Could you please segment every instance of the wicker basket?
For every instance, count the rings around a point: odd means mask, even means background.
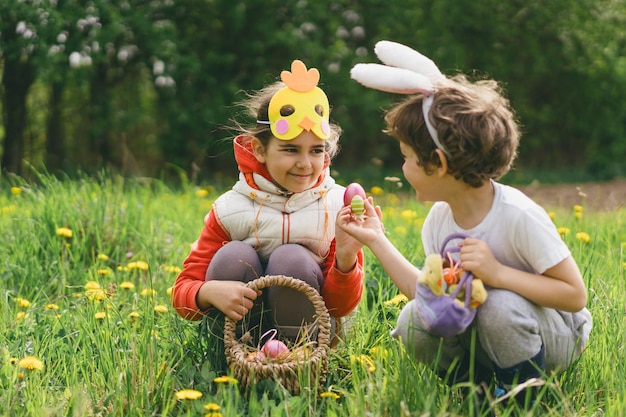
[[[331,340],[330,329],[330,317],[321,296],[314,288],[302,281],[294,278],[282,275],[267,275],[254,280],[248,283],[247,287],[257,290],[273,286],[285,286],[302,292],[312,303],[316,312],[316,323],[318,328],[317,341],[307,354],[300,356],[291,354],[281,360],[258,360],[250,359],[250,346],[243,344],[235,338],[236,322],[226,316],[224,331],[224,341],[226,358],[234,377],[238,379],[241,388],[243,389],[261,380],[273,380],[278,382],[289,391],[295,394],[300,392],[300,380],[308,381],[309,386],[319,385],[325,381],[328,364],[328,352]]]

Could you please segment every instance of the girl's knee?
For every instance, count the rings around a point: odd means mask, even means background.
[[[297,244],[286,244],[275,249],[270,256],[266,269],[267,275],[284,275],[293,277],[302,280],[316,289],[320,290],[323,284],[324,277],[320,266],[308,250],[304,247]]]
[[[247,282],[263,274],[263,269],[257,253],[251,245],[240,241],[230,241],[219,249],[215,254],[211,261],[206,273],[206,279],[233,280]]]

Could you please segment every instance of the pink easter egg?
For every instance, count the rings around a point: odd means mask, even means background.
[[[262,348],[262,352],[269,358],[275,358],[282,354],[283,354],[289,351],[288,347],[280,340],[272,339],[265,343]]]
[[[365,191],[361,185],[357,183],[351,183],[346,187],[343,200],[345,205],[350,205],[352,201],[354,196],[360,196],[364,200],[366,199],[366,195]]]

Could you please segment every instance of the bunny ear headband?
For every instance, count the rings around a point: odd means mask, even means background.
[[[367,87],[383,91],[401,94],[408,94],[423,93],[426,97],[423,101],[422,110],[426,126],[431,137],[435,144],[448,158],[450,154],[440,142],[436,131],[429,118],[429,114],[436,88],[435,84],[439,81],[445,80],[445,77],[433,61],[427,57],[409,47],[399,43],[388,41],[379,41],[375,46],[374,50],[377,56],[386,65],[376,64],[356,64],[351,70],[350,77]]]

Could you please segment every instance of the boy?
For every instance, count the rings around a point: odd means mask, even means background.
[[[386,91],[414,94],[385,113],[386,132],[399,141],[401,153],[404,157],[403,174],[422,202],[435,202],[423,225],[422,238],[426,255],[439,252],[442,241],[453,232],[471,236],[460,243],[460,266],[483,281],[488,291],[487,301],[479,307],[473,326],[459,336],[440,338],[424,331],[414,302],[417,278],[421,272],[398,251],[384,234],[380,209],[374,206],[371,198],[365,202],[366,212],[363,218],[352,215],[348,206],[338,214],[338,226],[370,248],[396,286],[411,300],[402,311],[392,335],[400,339],[415,358],[433,369],[450,384],[469,380],[471,375],[475,383],[489,383],[494,374],[499,384],[506,389],[533,378],[541,378],[544,374],[565,369],[580,356],[589,336],[592,320],[586,305],[586,290],[579,268],[546,212],[521,192],[495,181],[509,170],[517,154],[519,130],[509,103],[495,81],[487,80],[471,83],[462,74],[447,80],[428,58],[403,45],[384,41],[377,44],[376,53],[388,65],[360,64],[353,68],[352,77],[366,86]],[[476,332],[475,354],[470,358],[472,330]]]

